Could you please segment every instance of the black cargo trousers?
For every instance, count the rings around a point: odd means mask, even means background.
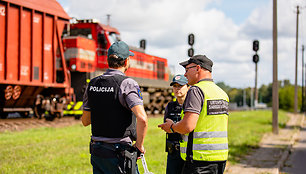
[[[131,146],[132,145],[118,143],[112,144],[99,141],[95,141],[91,140],[90,144],[91,162],[91,163],[93,167],[93,173],[96,174],[139,174],[138,167],[136,163],[137,159],[137,152],[136,148]]]
[[[223,174],[225,169],[226,163],[226,161],[214,161],[216,162],[210,161],[192,161],[189,160],[185,161],[183,169],[182,174]]]

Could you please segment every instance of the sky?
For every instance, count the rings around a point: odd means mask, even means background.
[[[156,56],[167,58],[170,69],[174,74],[184,74],[184,68],[179,63],[189,59],[187,51],[190,47],[188,44],[188,34],[193,33],[195,36],[195,42],[193,46],[195,51],[195,55],[200,54],[205,55],[214,62],[213,69],[213,78],[215,82],[223,82],[232,87],[242,88],[255,86],[255,63],[253,63],[252,58],[255,53],[252,49],[252,44],[254,40],[259,40],[258,87],[272,83],[273,71],[272,60],[273,56],[272,47],[272,0],[163,0],[62,0],[58,0],[70,17],[81,19],[96,18],[103,24],[107,24],[107,14],[111,15],[110,24],[121,32],[121,39],[129,45],[139,47],[139,41],[146,38],[146,53]],[[278,79],[281,80],[289,79],[293,85],[295,81],[296,29],[297,4],[301,7],[299,18],[298,61],[298,84],[302,85],[302,45],[306,44],[306,0],[277,0],[278,16]]]

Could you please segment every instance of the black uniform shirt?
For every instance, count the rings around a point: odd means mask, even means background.
[[[167,118],[168,118],[174,121],[175,123],[181,120],[181,117],[180,117],[182,109],[182,105],[181,105],[176,101],[171,101],[173,102],[169,102],[165,109],[164,119],[164,123],[165,122]],[[181,135],[178,133],[168,133],[167,132],[166,137],[167,140],[179,142],[181,139]]]

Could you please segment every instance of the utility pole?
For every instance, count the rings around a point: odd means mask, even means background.
[[[110,16],[112,15],[108,14],[107,15],[107,25],[110,26]]]
[[[298,97],[297,95],[298,91],[297,80],[297,76],[298,60],[298,31],[299,15],[299,6],[297,6],[297,14],[296,29],[296,56],[295,71],[295,85],[294,100],[294,114],[297,114],[298,102]]]
[[[243,109],[246,109],[247,108],[246,101],[246,88],[244,88],[243,91]]]
[[[278,78],[277,74],[278,74],[277,55],[277,0],[273,0],[273,76],[272,95],[272,113],[273,117],[272,124],[272,130],[274,134],[278,134],[278,111],[279,107],[278,88]]]
[[[254,105],[253,94],[253,89],[251,86],[250,90],[251,88],[250,93],[250,101],[251,99],[250,104],[250,109],[253,110],[254,109]]]
[[[304,108],[305,100],[304,102],[305,98],[304,83],[304,45],[302,45],[302,103],[301,112],[303,113],[305,110],[305,106]]]

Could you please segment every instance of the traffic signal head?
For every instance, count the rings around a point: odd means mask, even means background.
[[[189,48],[188,51],[188,56],[191,57],[194,55],[194,49],[193,48]]]
[[[254,40],[253,43],[253,49],[256,53],[259,49],[259,41],[258,40]]]
[[[253,61],[254,63],[258,63],[259,61],[259,57],[256,53],[254,56],[253,54]]]
[[[146,47],[146,41],[147,40],[144,39],[140,40],[140,48],[141,48],[145,49]]]
[[[194,34],[189,34],[188,37],[188,43],[191,47],[194,43]]]

